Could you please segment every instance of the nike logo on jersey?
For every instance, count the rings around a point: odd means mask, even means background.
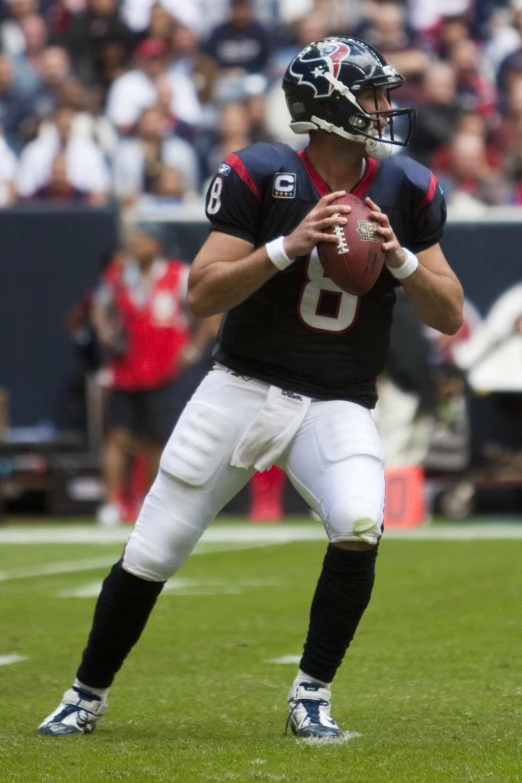
[[[296,192],[296,174],[292,173],[285,173],[277,173],[274,178],[272,194],[274,198],[280,198],[291,199],[295,198]]]

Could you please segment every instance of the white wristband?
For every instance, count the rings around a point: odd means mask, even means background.
[[[391,274],[397,279],[401,280],[409,277],[417,270],[419,263],[417,256],[412,252],[406,248],[402,247],[406,254],[406,259],[400,267],[394,267],[387,265],[387,267]]]
[[[281,236],[265,244],[265,247],[267,254],[271,262],[281,271],[285,269],[294,262],[295,259],[288,258],[284,248],[284,237]]]

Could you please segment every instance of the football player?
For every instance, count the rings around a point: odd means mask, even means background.
[[[140,636],[163,585],[180,568],[215,515],[249,480],[254,472],[278,464],[324,523],[329,542],[310,611],[309,626],[300,667],[288,695],[290,728],[297,737],[338,738],[343,734],[330,714],[331,685],[370,599],[383,518],[384,470],[382,450],[371,415],[376,399],[376,378],[384,364],[396,287],[401,284],[423,322],[444,333],[455,333],[462,323],[463,291],[438,245],[447,219],[443,195],[432,172],[403,155],[388,156],[393,146],[408,144],[412,110],[392,108],[390,93],[405,81],[372,47],[359,39],[333,37],[309,45],[288,65],[283,84],[294,132],[311,134],[308,148],[301,154],[284,144],[259,143],[228,156],[211,182],[206,203],[212,231],[194,262],[189,277],[189,304],[197,317],[224,312],[214,366],[187,405],[163,453],[161,467],[122,556],[107,577],[97,603],[93,625],[76,680],[56,710],[39,727],[40,734],[90,733],[106,708],[108,690],[124,660]],[[386,263],[376,285],[361,298],[345,293],[325,276],[315,248],[319,242],[335,242],[330,229],[349,220],[349,207],[334,205],[335,199],[349,191],[367,201],[384,242]]]

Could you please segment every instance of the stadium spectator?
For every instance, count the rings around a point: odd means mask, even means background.
[[[315,11],[300,18],[288,29],[286,38],[274,52],[271,59],[270,72],[276,78],[270,90],[279,92],[279,82],[283,75],[289,58],[294,56],[303,48],[311,42],[324,38],[332,33],[328,18]]]
[[[176,168],[183,178],[184,190],[193,192],[197,191],[199,183],[198,163],[196,153],[189,143],[183,139],[173,136],[165,138],[165,130],[167,126],[164,114],[157,107],[151,107],[143,112],[139,120],[136,138],[122,139],[117,147],[114,159],[114,190],[125,206],[131,206],[137,199],[141,193],[150,193],[163,164]]]
[[[143,110],[155,104],[157,99],[157,79],[168,74],[167,46],[162,40],[146,39],[139,44],[136,50],[136,67],[122,75],[112,84],[107,97],[107,115],[120,133],[127,134],[132,131]],[[169,73],[168,77],[172,87],[172,113],[188,123],[198,124],[201,116],[199,101],[190,79],[178,73]]]
[[[145,33],[150,24],[151,10],[155,0],[122,0],[121,5],[121,9],[122,17],[131,30],[137,33]]]
[[[163,213],[167,219],[172,217],[174,211],[189,203],[196,203],[200,209],[201,205],[192,193],[187,192],[183,176],[177,168],[163,164],[152,182],[150,192],[141,194],[134,205],[136,213],[143,220],[157,220]]]
[[[494,135],[495,141],[504,156],[506,171],[515,183],[515,204],[522,205],[522,77],[522,73],[511,77],[508,95],[510,111],[508,115],[503,117]]]
[[[409,103],[419,97],[420,92],[415,82],[427,72],[430,62],[428,54],[421,48],[414,31],[408,24],[406,9],[402,4],[393,0],[385,0],[371,7],[370,14],[366,20],[362,22],[356,34],[381,51],[386,60],[402,74],[407,80],[408,85],[401,92],[401,100]]]
[[[38,0],[8,0],[4,5],[7,12],[7,18],[0,26],[0,47],[3,52],[11,56],[23,55],[25,49],[25,40],[21,24],[24,18],[31,14],[37,13],[38,7]]]
[[[60,152],[52,161],[49,179],[45,184],[32,193],[28,200],[33,201],[47,201],[77,203],[88,203],[90,200],[90,194],[74,186],[71,181],[69,176],[67,158],[64,152]]]
[[[16,188],[15,184],[17,164],[16,157],[4,138],[0,136],[0,208],[5,208],[11,206],[16,200]]]
[[[32,197],[49,182],[53,162],[60,152],[64,153],[67,163],[68,176],[72,185],[79,191],[89,193],[91,203],[101,204],[107,201],[110,188],[109,171],[100,147],[94,141],[75,130],[76,110],[67,106],[62,106],[55,111],[54,120],[37,138],[26,146],[21,154],[17,182],[18,192],[21,197]]]
[[[479,214],[483,211],[484,205],[498,205],[510,203],[512,196],[512,191],[505,178],[492,170],[487,161],[485,142],[479,135],[467,132],[459,132],[453,140],[451,147],[451,170],[447,180],[441,179],[441,184],[451,206],[456,209],[465,210]]]
[[[119,16],[117,0],[88,0],[84,11],[73,16],[71,23],[66,33],[63,37],[63,42],[67,47],[75,74],[87,85],[101,83],[105,78],[104,65],[104,58],[106,49],[114,45],[123,47],[124,51],[129,55],[134,44],[134,36]]]
[[[147,37],[159,40],[164,40],[168,46],[170,42],[170,37],[176,21],[161,2],[154,2],[150,10],[150,17],[147,32]]]
[[[107,92],[114,81],[125,74],[127,70],[129,57],[127,42],[117,39],[112,39],[104,42],[100,49],[97,64],[97,86],[102,89],[103,102],[105,102]]]
[[[67,32],[72,21],[73,13],[84,7],[84,0],[49,0],[41,10],[47,26],[49,34],[52,39],[58,38]]]
[[[151,191],[151,195],[154,204],[161,206],[169,204],[180,204],[186,195],[186,188],[183,175],[179,170],[172,166],[163,163],[152,185]]]
[[[455,71],[456,79],[456,90],[459,102],[465,111],[478,113],[485,117],[492,117],[495,111],[495,91],[491,75],[483,72],[484,62],[481,57],[478,45],[470,39],[460,40],[453,44],[450,54],[450,61]]]
[[[162,112],[164,119],[165,126],[164,130],[165,134],[169,136],[173,135],[189,142],[194,143],[198,136],[198,128],[182,120],[173,113],[173,92],[172,81],[165,75],[158,78],[156,83],[157,95],[156,108]]]
[[[518,45],[502,59],[498,68],[497,77],[499,107],[501,112],[505,113],[509,113],[509,92],[511,79],[516,77],[522,73],[522,3],[518,2],[515,6],[512,30],[518,35],[519,39]]]
[[[358,0],[279,0],[279,19],[282,24],[287,25],[290,29],[304,21],[311,15],[316,14],[326,21],[327,19],[330,30],[335,31],[345,35],[350,31],[354,29],[359,20],[362,3]],[[319,40],[316,36],[311,39],[312,41]]]
[[[244,148],[252,142],[250,117],[248,109],[244,104],[236,102],[223,106],[219,115],[217,126],[217,137],[210,149],[207,158],[207,173],[215,171],[223,160],[231,153]]]
[[[0,124],[7,142],[15,149],[19,148],[35,111],[34,101],[29,97],[16,91],[12,62],[8,55],[0,53]]]
[[[36,114],[40,117],[44,117],[50,114],[61,101],[61,89],[71,75],[71,69],[69,57],[66,50],[62,47],[56,46],[48,46],[42,54],[40,68],[40,82],[35,94]]]
[[[69,77],[63,82],[58,91],[59,104],[69,106],[75,109],[77,113],[74,120],[75,132],[94,139],[99,144],[107,158],[111,159],[114,153],[118,138],[115,130],[103,112],[103,103],[97,90],[87,89],[76,77]],[[41,125],[41,131],[45,132],[47,125],[45,119]]]
[[[453,136],[462,110],[456,98],[456,82],[453,68],[447,63],[440,62],[433,64],[425,75],[423,84],[424,90],[424,100],[417,108],[417,123],[416,132],[409,149],[409,154],[424,165],[430,167],[432,155],[441,147],[448,144]]]
[[[180,261],[166,261],[162,255],[162,228],[159,224],[141,223],[128,231],[126,239],[127,259],[108,266],[95,298],[93,320],[100,343],[111,355],[108,364],[111,376],[111,391],[108,415],[108,430],[104,453],[104,472],[106,487],[106,504],[100,509],[99,521],[105,525],[117,524],[121,519],[120,496],[126,457],[137,441],[140,449],[147,457],[150,479],[156,474],[162,447],[170,434],[180,403],[176,397],[175,382],[181,370],[200,358],[210,336],[209,321],[194,322],[186,307],[188,266]]]
[[[470,29],[468,16],[466,14],[458,13],[457,14],[445,15],[442,16],[438,25],[435,29],[434,49],[441,58],[447,60],[449,57],[453,47],[462,41],[470,39]]]
[[[229,70],[238,70],[244,73],[262,73],[267,67],[271,51],[271,45],[269,32],[264,26],[255,20],[252,0],[230,0],[229,19],[222,24],[217,26],[211,33],[205,45],[205,51],[214,60],[225,76]]]
[[[504,162],[500,153],[495,138],[495,144],[490,138],[491,134],[486,119],[480,115],[475,113],[462,113],[459,119],[455,130],[457,134],[469,134],[478,136],[485,147],[486,162],[492,174],[502,170],[504,166]],[[453,162],[451,148],[451,139],[447,145],[440,146],[432,155],[432,164],[434,169],[442,176],[449,176],[453,166]]]
[[[171,42],[173,59],[170,69],[172,73],[180,73],[192,79],[199,99],[202,104],[207,104],[213,99],[216,74],[215,64],[211,57],[201,50],[198,33],[191,27],[178,22],[174,27],[171,33]]]
[[[201,30],[210,10],[211,14],[217,12],[218,18],[223,16],[219,7],[223,0],[183,0],[159,0],[159,2],[172,17],[182,24]],[[145,32],[150,27],[152,10],[156,0],[122,0],[122,15],[131,29],[139,33]]]
[[[483,54],[493,73],[497,74],[501,64],[505,59],[519,49],[522,43],[520,32],[522,28],[522,3],[519,8],[512,13],[507,8],[496,8],[489,22],[487,38],[482,49]]]
[[[24,37],[25,46],[24,53],[13,56],[13,63],[16,76],[16,85],[18,90],[27,94],[33,93],[39,87],[43,53],[47,45],[47,31],[43,18],[36,13],[25,16],[19,24]]]

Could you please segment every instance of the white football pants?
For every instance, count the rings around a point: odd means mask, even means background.
[[[231,466],[230,462],[237,443],[265,404],[270,386],[254,379],[244,379],[217,365],[204,379],[183,412],[163,453],[159,473],[145,501],[124,553],[123,566],[128,572],[151,581],[166,581],[180,568],[213,518],[245,485],[253,475],[254,468],[245,469]],[[298,492],[322,520],[330,542],[353,541],[376,544],[381,536],[384,500],[384,463],[382,449],[370,410],[348,401],[312,401],[301,424],[277,463],[285,472]]]

